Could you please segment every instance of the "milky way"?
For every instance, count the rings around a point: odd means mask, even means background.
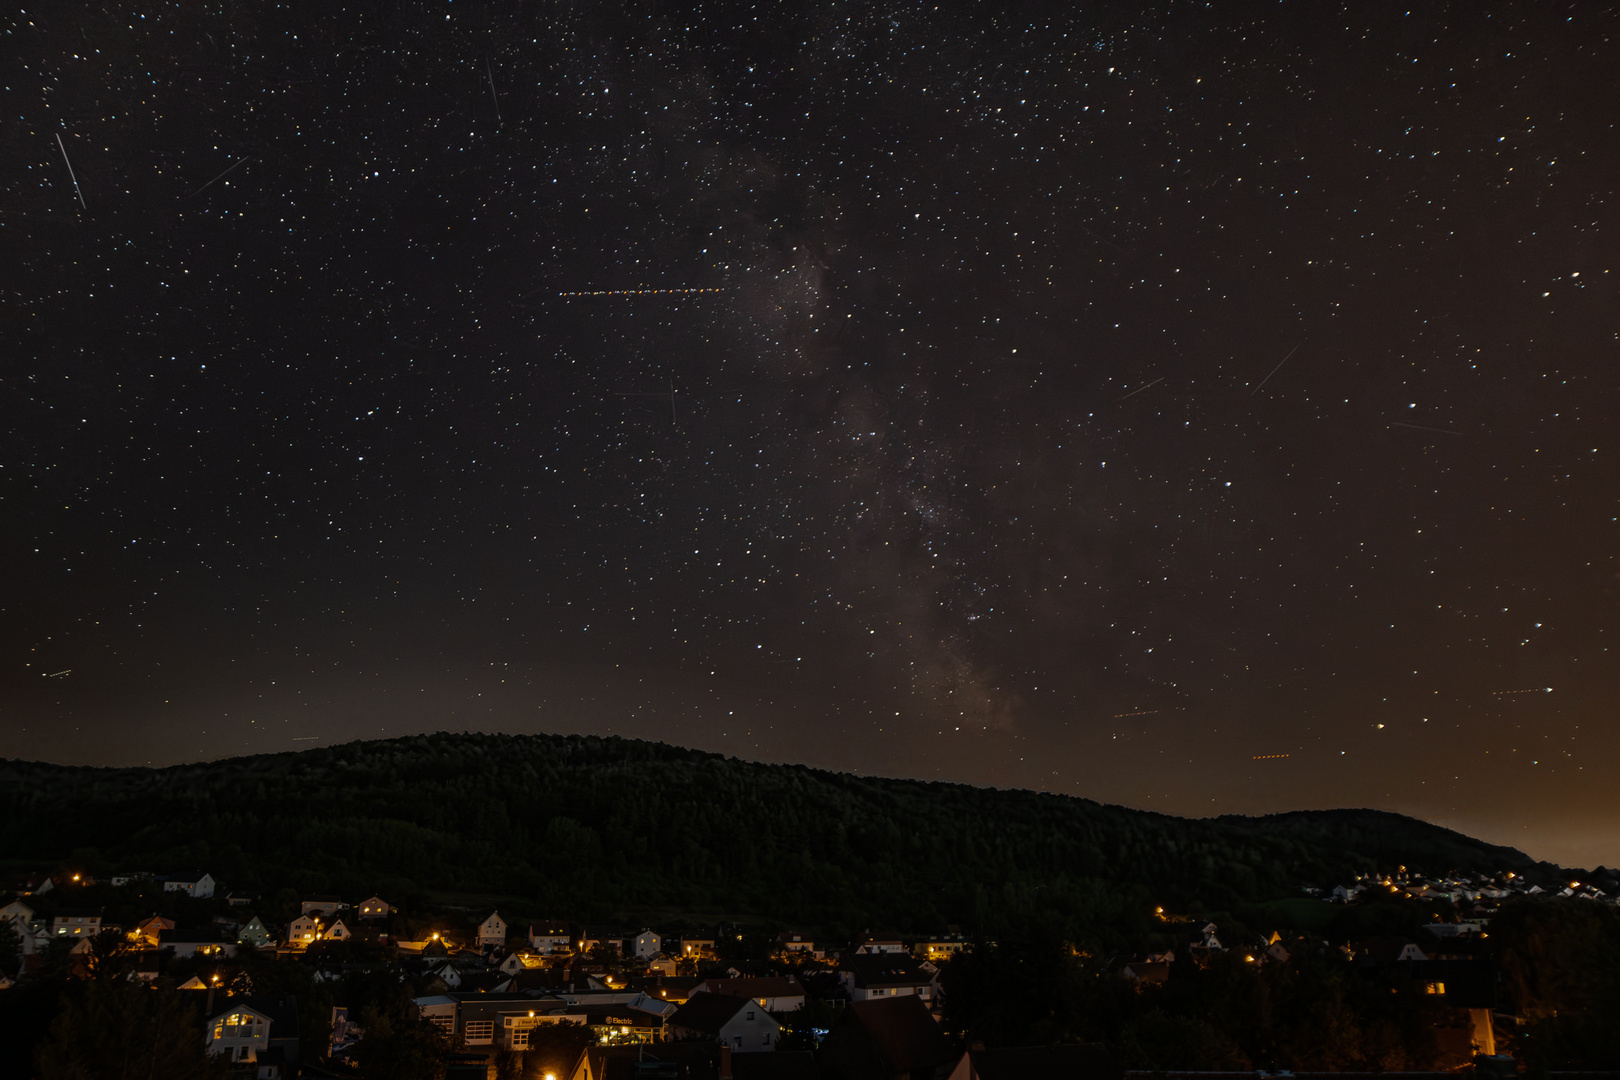
[[[1476,4],[1440,11],[1245,4],[1136,10],[1051,6],[486,4],[434,1],[363,13],[321,4],[51,5],[7,18],[0,246],[7,252],[0,371],[0,552],[10,580],[0,599],[0,754],[90,763],[167,762],[441,728],[612,732],[864,772],[1036,787],[1187,814],[1364,804],[1413,812],[1572,863],[1620,859],[1613,805],[1617,514],[1613,10]]]

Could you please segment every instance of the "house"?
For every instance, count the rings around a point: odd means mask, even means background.
[[[214,896],[216,882],[210,875],[204,872],[191,874],[173,875],[163,878],[163,887],[166,892],[183,892],[195,898],[208,899]]]
[[[240,928],[237,935],[237,943],[250,945],[256,948],[262,948],[274,943],[274,938],[262,922],[258,916],[253,916],[246,925]]]
[[[20,934],[37,916],[34,910],[19,900],[14,900],[0,908],[0,921],[9,922]]]
[[[606,947],[616,955],[623,954],[625,940],[633,940],[634,934],[627,931],[596,928],[586,928],[581,931],[576,950],[582,954],[587,954],[600,947]]]
[[[882,932],[874,933],[869,931],[862,935],[855,951],[857,955],[884,954],[903,954],[907,952],[898,932]]]
[[[33,874],[20,879],[14,882],[10,891],[14,892],[20,895],[42,895],[52,891],[56,885],[51,876],[44,874]]]
[[[838,1016],[820,1046],[819,1060],[825,1080],[947,1080],[961,1059],[930,1014],[924,1002],[916,995],[852,1003]]]
[[[949,1080],[1124,1080],[1123,1068],[1102,1043],[986,1049],[976,1048],[967,1051],[950,1074]]]
[[[226,899],[227,905],[231,907],[244,907],[251,906],[257,898],[254,894],[237,891],[227,892]]]
[[[280,1080],[298,1075],[299,1045],[296,1000],[289,996],[278,998],[246,998],[232,1003],[228,1009],[210,1018],[205,1031],[205,1048],[210,1055],[223,1055],[232,1064],[256,1066],[252,1074],[259,1080]]]
[[[357,909],[358,915],[361,920],[378,920],[385,919],[396,910],[396,909],[379,897],[373,896],[361,902]]]
[[[738,1053],[773,1051],[782,1027],[767,1010],[752,998],[736,997],[704,992],[695,992],[668,1017],[668,1027],[672,1038],[679,1040],[702,1040],[718,1042]]]
[[[500,946],[505,945],[507,934],[507,923],[501,917],[498,912],[494,912],[479,925],[476,937],[477,945],[481,948]]]
[[[566,1080],[733,1080],[735,1061],[730,1048],[707,1043],[666,1043],[658,1045],[601,1045],[584,1048],[572,1069],[566,1075]],[[750,1061],[767,1062],[781,1055],[752,1054],[748,1056]],[[802,1080],[797,1075],[782,1080]],[[803,1080],[820,1080],[815,1075]]]
[[[935,996],[935,972],[926,969],[909,955],[884,954],[850,955],[841,962],[838,971],[839,981],[853,1003],[888,997],[917,996],[931,1007]]]
[[[633,955],[639,959],[650,959],[662,952],[662,937],[654,931],[645,928],[633,939]]]
[[[321,933],[321,940],[328,941],[345,941],[350,939],[353,935],[341,918],[337,918]]]
[[[649,973],[654,975],[672,978],[678,974],[678,966],[675,960],[660,952],[650,958],[647,962],[647,968]]]
[[[135,932],[136,936],[142,939],[147,945],[155,946],[159,943],[161,932],[166,931],[171,931],[175,929],[174,921],[155,914],[150,917],[138,923]]]
[[[509,975],[515,975],[527,970],[532,967],[538,967],[541,962],[536,955],[525,950],[514,950],[507,955],[497,967],[497,970]]]
[[[547,955],[569,951],[572,936],[567,924],[556,922],[539,922],[530,924],[528,930],[528,940],[532,949],[537,953]]]
[[[1120,974],[1139,988],[1145,985],[1159,985],[1168,981],[1170,970],[1170,964],[1165,962],[1133,961],[1125,965],[1121,970]]]
[[[794,931],[779,933],[776,944],[778,952],[788,954],[806,954],[820,958],[822,951],[816,949],[813,937],[807,933]]]
[[[711,937],[697,936],[693,937],[683,937],[680,941],[679,956],[684,959],[712,958],[716,955],[715,948],[715,939]]]
[[[52,937],[94,936],[101,931],[102,915],[99,910],[83,909],[60,909],[52,919],[50,932]]]
[[[211,928],[196,930],[165,929],[159,932],[158,949],[163,950],[172,950],[175,958],[235,956],[237,946],[235,935],[222,928]]]
[[[966,938],[958,934],[951,934],[918,942],[918,949],[923,952],[924,958],[932,962],[936,962],[948,960],[968,948],[970,944]]]
[[[301,902],[301,914],[308,915],[329,916],[346,906],[337,896],[322,895],[309,897]]]
[[[789,975],[785,977],[717,978],[704,980],[693,988],[693,992],[705,992],[727,996],[738,996],[752,998],[768,1011],[775,1013],[792,1011],[801,1008],[805,1002],[805,990],[796,977]]]
[[[306,946],[316,940],[319,934],[319,921],[314,917],[307,915],[301,915],[288,924],[285,939],[289,945]]]

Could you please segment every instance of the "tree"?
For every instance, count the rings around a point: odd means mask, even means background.
[[[416,1016],[409,1002],[381,1001],[361,1008],[359,1021],[364,1034],[353,1055],[366,1075],[401,1080],[443,1080],[451,1047],[449,1037],[436,1026]]]
[[[178,992],[156,990],[122,980],[97,980],[80,983],[65,994],[61,1007],[35,1057],[39,1080],[188,1080],[224,1077],[229,1067],[222,1057],[212,1059],[206,1054],[200,1017]]]
[[[9,976],[15,977],[19,968],[22,940],[9,920],[0,920],[0,971]]]

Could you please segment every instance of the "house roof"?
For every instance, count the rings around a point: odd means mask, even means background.
[[[709,979],[699,985],[707,992],[724,995],[745,997],[753,999],[804,996],[805,990],[793,975],[782,977],[722,978]]]
[[[54,918],[60,920],[71,918],[94,918],[99,919],[102,915],[102,910],[95,909],[63,908],[57,911]]]
[[[971,1050],[970,1054],[973,1070],[981,1080],[1119,1080],[1123,1075],[1122,1067],[1102,1043],[986,1049]]]
[[[841,961],[840,969],[851,973],[854,977],[856,985],[863,988],[897,986],[931,985],[933,979],[932,974],[922,968],[917,961],[904,954],[868,954],[848,956]]]
[[[209,1025],[234,1012],[249,1010],[265,1016],[271,1021],[275,1039],[280,1039],[296,1037],[298,1033],[298,1025],[296,1000],[293,996],[273,997],[260,997],[256,996],[231,1001],[217,1013],[209,1019]]]
[[[884,1060],[890,1074],[926,1074],[929,1070],[958,1061],[958,1055],[919,997],[908,995],[850,1004],[837,1023],[853,1025],[866,1033],[873,1047]]]
[[[235,936],[222,927],[210,927],[194,929],[162,929],[159,933],[159,946],[182,944],[222,944],[235,942]]]
[[[731,1069],[734,1080],[821,1080],[821,1074],[813,1054],[807,1051],[779,1051],[771,1053],[748,1053],[734,1054],[731,1059]]]
[[[1157,984],[1167,981],[1169,977],[1171,964],[1165,962],[1133,961],[1125,966],[1122,972],[1125,976],[1144,983]]]
[[[756,1005],[752,998],[701,992],[695,993],[668,1018],[670,1025],[714,1035],[743,1008]]]
[[[571,936],[568,924],[554,921],[547,921],[543,922],[532,922],[529,926],[529,936]]]
[[[708,1043],[665,1043],[654,1045],[626,1046],[594,1046],[586,1048],[581,1054],[590,1060],[592,1075],[599,1080],[714,1080],[718,1077],[720,1048]],[[732,1055],[733,1067],[740,1057],[775,1057],[775,1053],[774,1054]]]

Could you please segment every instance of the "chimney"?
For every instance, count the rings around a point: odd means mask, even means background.
[[[719,1080],[733,1080],[732,1067],[732,1048],[728,1045],[722,1044],[720,1051]]]

